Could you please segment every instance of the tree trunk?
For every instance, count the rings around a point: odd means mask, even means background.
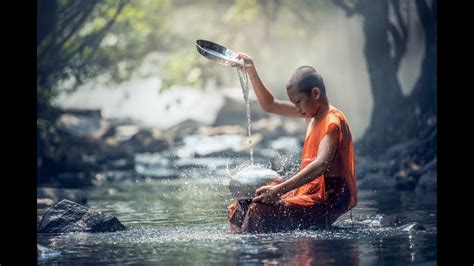
[[[433,126],[437,122],[433,119],[436,119],[437,113],[437,42],[436,38],[437,34],[437,18],[436,20],[437,5],[436,0],[433,2],[431,11],[424,0],[416,0],[417,10],[425,32],[425,55],[422,64],[422,68],[420,77],[411,96],[412,99],[415,103],[415,107],[417,111],[418,128],[422,129]]]
[[[364,51],[369,72],[370,81],[374,103],[370,125],[361,141],[357,143],[358,149],[361,153],[376,155],[383,152],[384,148],[408,137],[413,134],[413,128],[415,124],[413,106],[412,108],[411,100],[403,96],[400,84],[397,78],[397,65],[391,54],[391,45],[388,38],[389,30],[388,5],[387,1],[361,1],[358,6],[360,14],[363,16],[363,29],[365,37],[365,44]]]

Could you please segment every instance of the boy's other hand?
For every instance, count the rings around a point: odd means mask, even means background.
[[[266,184],[268,185],[276,185],[284,182],[285,181],[282,177],[276,176],[274,177],[272,177],[271,181]]]
[[[253,60],[248,54],[244,53],[238,52],[236,58],[244,60],[245,68],[248,70],[254,70],[255,68],[255,66]]]
[[[280,198],[280,194],[277,186],[275,185],[265,185],[267,186],[263,186],[256,190],[256,197],[252,198],[252,202],[259,202],[267,204],[273,204],[277,202]]]

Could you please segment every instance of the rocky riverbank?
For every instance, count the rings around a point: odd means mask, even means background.
[[[243,105],[232,99],[228,98],[220,111],[214,124],[208,125],[189,119],[167,129],[160,129],[141,126],[138,122],[131,119],[104,119],[99,110],[55,109],[53,114],[39,116],[37,122],[37,165],[38,205],[49,206],[62,199],[76,200],[69,190],[76,190],[89,186],[99,185],[106,180],[113,180],[155,178],[178,178],[183,175],[183,170],[195,167],[206,167],[212,170],[224,170],[230,159],[237,164],[249,159],[249,149]],[[376,157],[356,155],[356,171],[359,189],[395,188],[400,190],[437,191],[437,161],[436,152],[437,130],[435,125],[424,132],[420,133],[420,138],[397,144],[387,149]],[[297,170],[301,148],[304,140],[305,129],[302,121],[275,116],[270,116],[262,112],[255,102],[252,109],[252,123],[254,155],[258,161],[268,163],[274,169],[288,174]],[[45,188],[50,189],[48,193],[43,192]],[[229,119],[227,125],[224,116]]]

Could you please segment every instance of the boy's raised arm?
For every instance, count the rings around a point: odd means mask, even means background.
[[[256,70],[255,66],[251,57],[244,53],[238,53],[236,58],[244,60],[246,70],[249,76],[253,86],[254,91],[261,106],[264,111],[281,115],[285,116],[296,117],[305,117],[296,110],[294,105],[290,101],[286,101],[275,99],[271,93],[265,86],[261,80]]]

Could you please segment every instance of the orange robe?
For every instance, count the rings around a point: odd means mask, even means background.
[[[331,105],[329,110],[317,121],[307,136],[303,148],[300,169],[305,167],[316,158],[320,142],[327,133],[333,130],[339,130],[339,137],[337,151],[328,170],[318,177],[306,184],[286,193],[282,197],[282,201],[274,205],[255,203],[248,201],[235,201],[228,207],[228,215],[231,231],[238,232],[262,232],[283,229],[296,229],[324,223],[331,224],[344,213],[353,208],[357,202],[357,197],[354,160],[354,148],[347,120],[342,112]]]
[[[288,192],[283,197],[286,202],[306,206],[310,206],[314,204],[324,202],[326,194],[325,183],[326,177],[331,177],[335,176],[344,177],[349,189],[351,195],[351,199],[348,210],[354,207],[357,202],[357,197],[355,173],[355,165],[354,148],[351,135],[347,121],[343,113],[331,105],[329,110],[313,128],[307,137],[303,148],[300,169],[304,168],[316,158],[318,152],[319,144],[324,136],[331,130],[339,130],[339,138],[337,152],[328,170],[324,174],[310,182],[294,190]]]

